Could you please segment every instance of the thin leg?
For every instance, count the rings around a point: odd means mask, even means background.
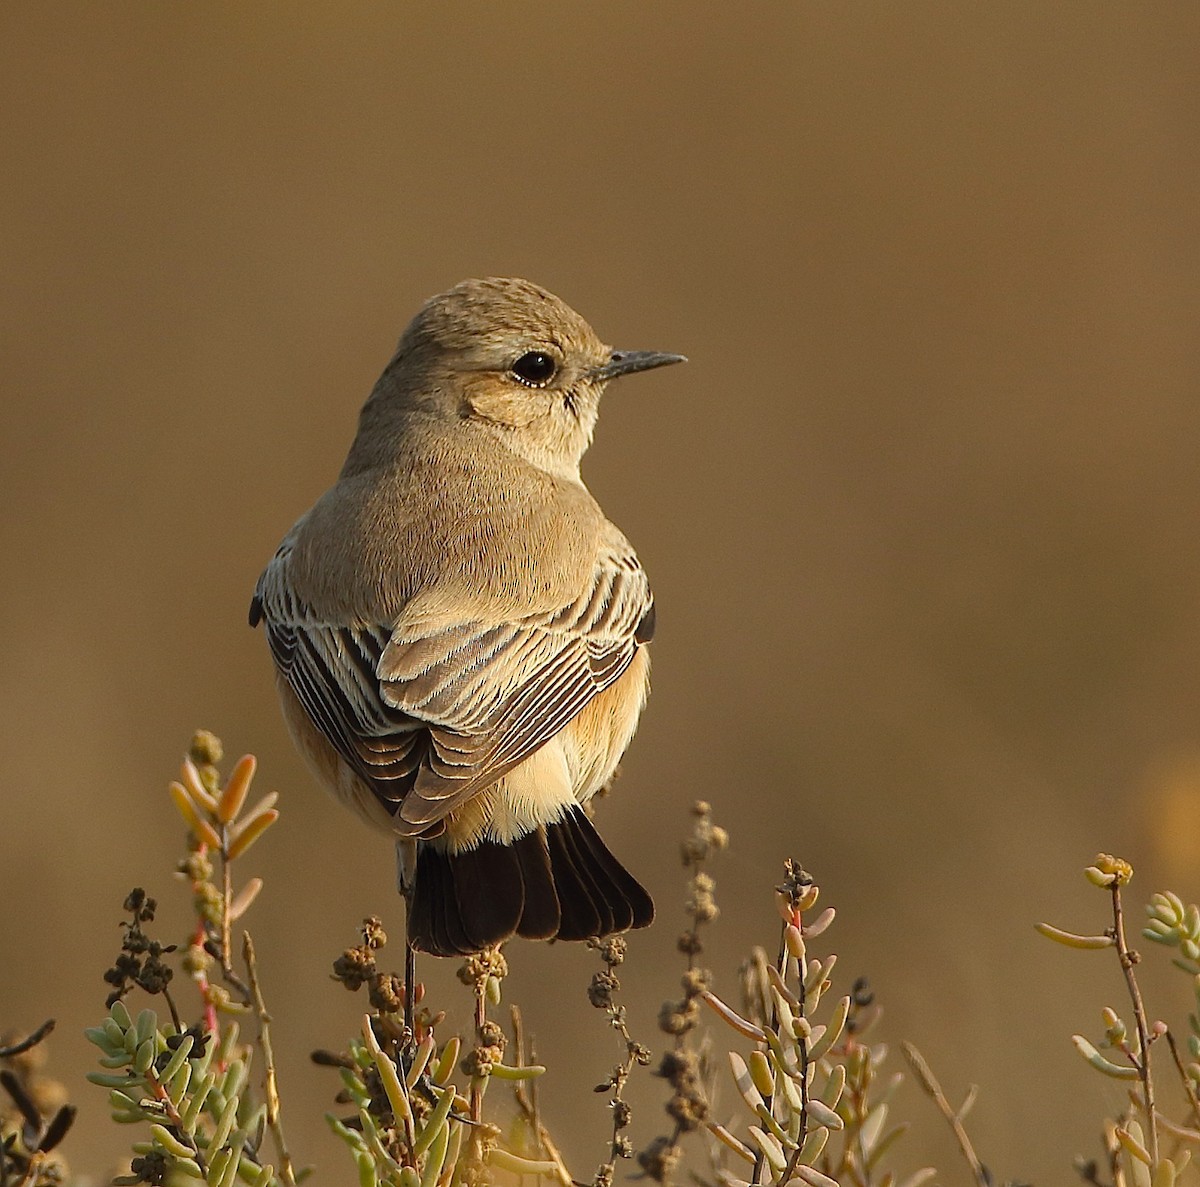
[[[411,942],[410,924],[412,905],[412,890],[415,869],[416,847],[414,841],[401,839],[396,842],[397,874],[397,887],[405,902],[406,919],[404,990],[405,994],[404,1021],[407,1043],[411,1046],[415,1045],[414,1014],[414,989],[416,984],[415,965],[415,950]]]
[[[407,935],[407,914],[406,917],[405,972],[405,992],[404,1021],[408,1044],[415,1044],[413,989],[415,985],[415,951]]]

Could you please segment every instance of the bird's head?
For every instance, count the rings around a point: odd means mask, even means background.
[[[448,420],[483,422],[517,454],[551,473],[578,478],[579,461],[590,442],[596,422],[600,395],[612,378],[684,360],[680,355],[646,351],[616,351],[603,343],[584,319],[557,297],[527,280],[512,278],[467,280],[428,301],[403,333],[395,355],[369,402],[430,413]]]

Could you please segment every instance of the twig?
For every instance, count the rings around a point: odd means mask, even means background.
[[[1178,1071],[1194,1117],[1200,1126],[1200,1100],[1197,1096],[1191,1079],[1186,1072],[1172,1032],[1168,1028],[1165,1032],[1165,1036],[1176,1067]]]
[[[525,1066],[528,1060],[533,1060],[532,1042],[527,1046],[522,1014],[518,1005],[512,1004],[509,1009],[513,1030],[516,1066]],[[534,1078],[528,1081],[517,1081],[516,1088],[518,1097],[527,1097],[531,1119],[535,1125],[540,1125],[538,1078]]]
[[[673,1091],[665,1111],[675,1119],[670,1136],[662,1135],[637,1155],[640,1167],[658,1183],[666,1183],[681,1155],[680,1140],[684,1133],[700,1127],[708,1115],[709,1101],[699,1077],[699,1053],[693,1049],[688,1037],[698,1024],[699,1007],[711,980],[711,972],[698,964],[697,957],[704,951],[700,929],[719,914],[713,893],[716,882],[704,869],[706,861],[729,844],[726,831],[712,823],[711,805],[698,799],[690,810],[695,820],[692,832],[682,845],[683,866],[691,872],[684,908],[691,925],[678,939],[677,948],[687,956],[687,968],[683,979],[684,997],[680,1002],[665,1002],[659,1017],[659,1029],[673,1037],[674,1056],[669,1061],[665,1054],[659,1071],[670,1083]]]
[[[979,1187],[991,1187],[990,1177],[977,1155],[961,1121],[960,1113],[953,1109],[928,1065],[918,1050],[910,1042],[901,1042],[901,1050],[923,1088],[933,1101],[948,1123]]]
[[[782,981],[786,980],[788,956],[787,939],[788,926],[793,926],[803,934],[803,889],[812,885],[811,877],[806,874],[799,862],[789,858],[785,860],[785,879],[777,892],[787,895],[790,909],[790,918],[785,920],[781,928],[776,968]],[[809,1047],[807,1039],[802,1037],[799,1041],[800,1061],[799,1092],[801,1104],[799,1129],[795,1146],[789,1158],[781,1180],[782,1185],[788,1183],[795,1174],[807,1136],[808,1109]],[[807,1005],[807,960],[801,949],[801,955],[797,958],[799,1017],[804,1018]],[[771,1031],[778,1031],[778,999],[773,995]],[[756,1160],[754,1182],[758,1182],[764,1163],[762,1151]],[[772,1116],[775,1096],[773,1092],[766,1104]]]
[[[481,978],[475,993],[475,1013],[474,1017],[477,1039],[481,1041],[484,1026],[487,1021],[486,1006],[486,975]],[[472,1078],[470,1088],[470,1120],[477,1125],[482,1119],[483,1077],[475,1074]]]
[[[801,1056],[801,1076],[799,1082],[799,1092],[801,1100],[801,1108],[800,1127],[796,1143],[782,1177],[781,1184],[787,1184],[795,1174],[807,1136],[808,1108],[808,1043],[806,1039],[799,1040]],[[801,985],[801,1003],[803,1003],[803,985]]]
[[[292,1159],[287,1147],[281,1123],[281,1109],[276,1070],[269,1030],[270,1016],[267,1010],[257,972],[255,949],[249,932],[243,932],[243,954],[249,979],[249,989],[259,1022],[259,1042],[264,1055],[265,1075],[266,1119],[280,1158],[279,1176],[285,1187],[297,1187]]]
[[[0,1047],[0,1058],[9,1058],[24,1053],[45,1039],[53,1030],[56,1024],[54,1019],[48,1019],[28,1037],[12,1045]]]
[[[540,1119],[537,1100],[537,1079],[529,1081],[517,1081],[514,1087],[514,1098],[524,1118],[530,1125],[543,1151],[555,1165],[557,1179],[562,1187],[573,1187],[574,1182],[556,1145]],[[515,1004],[510,1007],[515,1050],[514,1066],[520,1067],[525,1066],[526,1054],[522,1014]]]
[[[224,979],[239,992],[246,1004],[250,1004],[252,997],[250,987],[239,977],[234,969],[231,948],[231,934],[232,876],[231,863],[226,855],[227,847],[226,828],[223,824],[222,829],[221,861],[222,873],[221,916],[221,968]]]
[[[169,990],[164,986],[161,991],[170,1011],[176,1034],[181,1034],[185,1031],[182,1021]]]
[[[800,1127],[795,1146],[790,1156],[780,1183],[787,1184],[794,1176],[807,1135],[808,1109],[808,1042],[806,1038],[799,1038],[800,1064],[799,1091],[801,1102]],[[805,985],[807,970],[806,957],[800,956],[798,963],[800,1018],[804,1017],[807,995]],[[782,929],[777,967],[781,977],[786,977],[788,955],[784,938],[787,924]],[[772,1031],[778,1031],[778,1010],[777,1003],[772,1013]],[[800,912],[793,910],[793,924],[798,928],[802,926]],[[768,1109],[773,1109],[774,1094],[767,1103]]]
[[[544,1125],[535,1115],[527,1096],[518,1093],[517,1102],[523,1115],[533,1127],[538,1140],[549,1159],[555,1164],[557,1180],[565,1187],[572,1187],[576,1182],[568,1171],[561,1153]]]
[[[1159,1160],[1157,1127],[1151,1065],[1150,1041],[1144,1005],[1133,969],[1141,957],[1128,948],[1125,932],[1119,880],[1114,878],[1110,887],[1113,902],[1114,934],[1120,961],[1133,1007],[1141,1057],[1136,1064],[1142,1086],[1145,1111],[1148,1125],[1148,1148],[1152,1167],[1157,1166]]]

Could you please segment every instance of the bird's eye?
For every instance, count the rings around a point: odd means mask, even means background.
[[[552,379],[557,369],[556,360],[550,355],[541,351],[531,351],[522,355],[513,363],[511,370],[518,380],[527,386],[536,387],[543,387]]]

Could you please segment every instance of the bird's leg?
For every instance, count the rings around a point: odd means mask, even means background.
[[[396,845],[397,871],[397,887],[405,902],[405,958],[404,981],[404,1017],[405,1041],[410,1051],[415,1049],[414,1001],[415,989],[415,951],[412,941],[410,924],[412,911],[413,874],[415,867],[415,844],[410,840],[398,839]]]
[[[411,1047],[415,1047],[414,1010],[415,962],[415,950],[408,935],[407,920],[406,916],[405,969],[404,1025],[405,1029],[406,1041]]]

